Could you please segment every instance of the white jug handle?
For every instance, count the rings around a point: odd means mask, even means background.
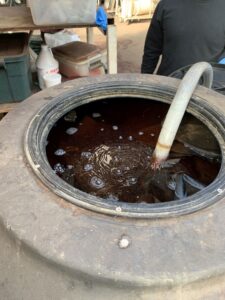
[[[49,46],[48,49],[49,47],[49,51],[51,54],[53,58],[54,56],[52,52],[52,50]]]

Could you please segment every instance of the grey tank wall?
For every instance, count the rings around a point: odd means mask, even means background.
[[[16,241],[7,230],[0,225],[0,247],[1,251],[0,262],[1,269],[0,276],[0,299],[9,300],[79,300],[90,299],[103,300],[107,299],[111,300],[158,300],[165,299],[172,300],[176,299],[189,300],[216,300],[224,300],[225,277],[218,277],[210,280],[210,282],[200,282],[187,286],[181,286],[174,288],[161,289],[155,288],[150,289],[141,287],[130,288],[119,287],[119,286],[112,288],[112,285],[108,285],[103,283],[96,283],[94,278],[73,275],[70,271],[61,269],[56,265],[49,263],[49,261],[26,248],[20,241]]]
[[[32,171],[24,153],[24,135],[33,116],[42,107],[63,91],[90,83],[94,84],[105,80],[134,81],[146,84],[176,89],[178,81],[174,79],[161,78],[157,76],[138,76],[133,74],[75,81],[48,90],[36,95],[24,102],[15,110],[7,115],[0,123],[0,276],[0,300],[34,300],[38,299],[71,300],[101,300],[105,299],[132,300],[181,300],[221,300],[225,297],[225,263],[224,259],[225,247],[224,233],[225,200],[224,189],[215,192],[218,202],[193,214],[163,219],[140,220],[124,218],[117,218],[93,212],[69,203],[49,190]],[[225,114],[225,97],[204,88],[198,88],[195,98],[209,103],[218,112]],[[133,243],[126,249],[118,249],[118,238],[125,233],[131,237]]]

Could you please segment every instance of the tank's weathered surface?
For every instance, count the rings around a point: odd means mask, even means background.
[[[0,299],[14,300],[59,299],[96,299],[100,300],[107,299],[139,299],[143,300],[172,299],[225,299],[225,199],[224,158],[220,173],[213,183],[205,189],[205,193],[197,193],[181,210],[176,202],[162,208],[155,206],[145,214],[143,207],[135,212],[128,207],[124,214],[117,209],[113,214],[113,207],[103,208],[107,214],[100,213],[101,207],[98,202],[93,205],[92,198],[87,195],[87,209],[85,209],[85,200],[79,192],[74,197],[79,205],[73,204],[60,197],[59,186],[55,186],[43,176],[39,170],[40,166],[34,162],[31,167],[24,150],[29,155],[28,147],[24,143],[28,127],[35,114],[46,105],[53,104],[56,96],[73,91],[80,95],[87,90],[91,93],[92,89],[101,90],[104,98],[103,86],[115,86],[118,94],[139,96],[138,86],[145,87],[145,93],[140,92],[142,98],[162,99],[162,93],[166,94],[163,100],[170,102],[179,82],[177,80],[163,77],[138,75],[109,76],[71,81],[35,95],[22,103],[0,122],[0,270]],[[204,109],[209,119],[214,115],[212,123],[205,121],[218,139],[223,157],[225,153],[225,131],[223,127],[225,112],[225,97],[212,91],[199,87],[193,97],[191,112],[204,119]],[[146,92],[154,89],[154,97]],[[208,103],[212,108],[212,113],[208,107]],[[63,111],[58,111],[59,118]],[[35,173],[46,182],[41,181]],[[91,97],[85,101],[91,101]]]

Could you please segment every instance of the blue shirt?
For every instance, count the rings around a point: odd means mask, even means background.
[[[107,28],[107,15],[103,7],[101,6],[99,6],[97,10],[96,17],[96,24],[104,30],[108,29]]]

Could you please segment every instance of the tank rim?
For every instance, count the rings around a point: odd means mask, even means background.
[[[45,106],[34,116],[29,125],[25,136],[24,145],[26,156],[34,172],[49,189],[62,198],[85,209],[104,214],[115,216],[138,218],[165,218],[193,213],[209,206],[222,199],[222,195],[220,196],[219,190],[223,190],[225,187],[224,155],[225,149],[225,121],[222,115],[206,103],[205,99],[193,95],[189,105],[187,111],[204,123],[210,129],[220,145],[222,159],[221,166],[219,173],[213,182],[201,191],[193,195],[182,200],[153,204],[131,204],[123,202],[110,201],[104,202],[102,198],[97,197],[81,191],[70,185],[56,175],[49,164],[46,154],[45,147],[47,137],[54,123],[66,113],[79,106],[91,102],[107,98],[126,97],[134,97],[163,102],[169,104],[173,98],[176,90],[172,88],[165,89],[160,86],[154,85],[147,85],[126,81],[116,81],[112,82],[100,82],[82,87],[73,89],[58,96]]]

